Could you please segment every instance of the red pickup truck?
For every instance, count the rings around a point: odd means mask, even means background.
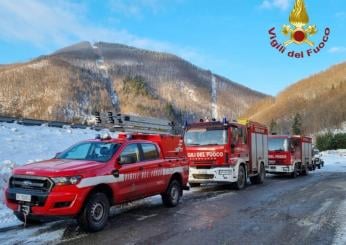
[[[103,229],[108,219],[110,206],[160,194],[164,205],[171,207],[178,205],[183,189],[188,189],[188,162],[183,141],[181,136],[144,134],[121,134],[116,138],[112,138],[108,135],[76,144],[65,151],[56,155],[54,159],[34,163],[15,168],[5,192],[7,206],[13,210],[18,219],[24,222],[34,222],[43,218],[58,216],[67,216],[77,218],[80,225],[86,231],[94,232]]]

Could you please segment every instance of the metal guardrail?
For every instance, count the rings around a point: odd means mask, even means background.
[[[45,124],[46,124],[50,127],[57,127],[61,128],[66,125],[68,125],[72,127],[73,128],[80,128],[84,129],[88,127],[88,125],[79,124],[75,124],[66,122],[58,121],[52,121],[35,119],[25,118],[20,118],[4,116],[0,116],[0,122],[13,123],[15,122],[21,125],[32,126],[39,126]]]
[[[90,125],[70,123],[61,121],[52,121],[35,119],[25,118],[21,118],[4,116],[0,116],[0,122],[13,123],[15,122],[21,125],[32,126],[40,126],[44,124],[50,127],[56,127],[61,128],[65,126],[69,126],[72,128],[84,129],[89,128],[99,131],[103,129],[108,129],[112,131],[131,132],[154,133],[176,133],[176,128],[175,123],[168,120],[156,118],[148,117],[143,117],[125,114],[115,114],[114,116],[112,112],[104,112],[100,113],[96,112],[94,116],[95,116],[95,123]]]

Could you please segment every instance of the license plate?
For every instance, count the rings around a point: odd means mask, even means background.
[[[31,202],[31,195],[23,194],[21,194],[17,193],[16,196],[16,200],[19,201]]]

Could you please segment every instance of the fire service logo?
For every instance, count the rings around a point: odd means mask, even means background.
[[[309,25],[309,18],[305,4],[304,0],[295,0],[295,3],[293,9],[290,14],[289,19],[289,24],[283,25],[281,32],[284,36],[288,36],[290,38],[282,44],[277,39],[276,30],[275,26],[268,31],[270,38],[270,45],[281,53],[283,54],[287,54],[288,57],[300,59],[299,58],[309,57],[320,52],[326,45],[328,41],[330,33],[330,28],[325,28],[321,42],[317,45],[309,38],[318,33],[317,25]],[[285,50],[289,46],[294,46],[295,43],[296,46],[307,45],[311,48],[301,51],[303,50]]]

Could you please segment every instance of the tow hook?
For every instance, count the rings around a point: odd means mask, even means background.
[[[19,211],[23,214],[24,218],[24,227],[26,227],[27,223],[27,216],[29,215],[30,211],[30,206],[26,205],[22,205],[21,204],[20,209]]]

